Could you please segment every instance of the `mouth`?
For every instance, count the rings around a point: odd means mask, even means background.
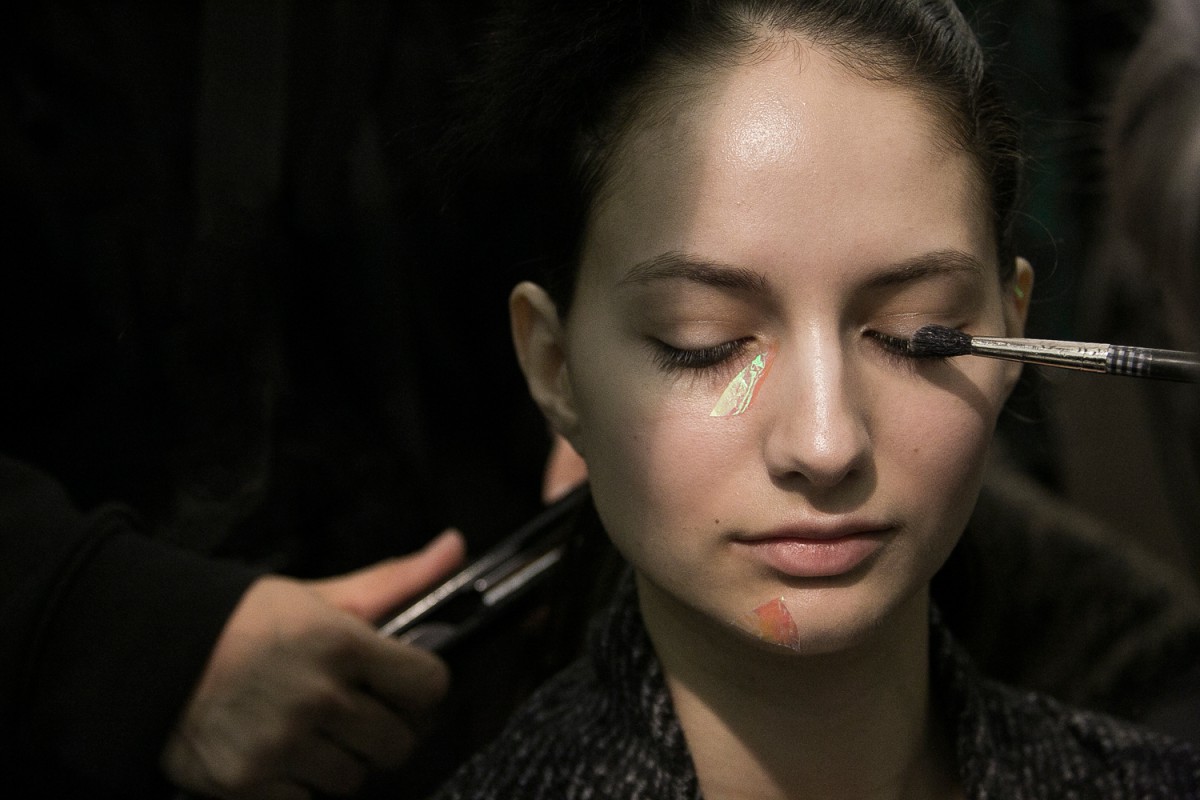
[[[869,524],[778,529],[759,535],[744,535],[733,538],[733,547],[774,571],[794,578],[827,578],[845,575],[857,569],[878,553],[896,529],[892,526]]]

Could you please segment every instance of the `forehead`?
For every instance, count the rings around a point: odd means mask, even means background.
[[[983,188],[970,155],[953,145],[938,111],[915,93],[892,83],[871,81],[849,71],[821,49],[801,44],[776,48],[766,58],[711,73],[676,102],[641,116],[615,151],[606,188],[596,203],[584,243],[583,280],[593,262],[634,264],[665,251],[698,252],[722,261],[758,266],[778,262],[831,265],[849,257],[860,263],[886,262],[950,246],[977,253],[988,263],[990,235]]]

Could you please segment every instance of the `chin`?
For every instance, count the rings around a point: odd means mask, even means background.
[[[733,622],[738,629],[757,643],[776,652],[818,656],[850,651],[867,644],[882,632],[893,630],[900,617],[906,616],[906,611],[923,611],[924,605],[917,607],[910,605],[926,596],[920,592],[912,593],[905,597],[882,597],[861,585],[830,588],[784,590],[780,596],[760,605]]]

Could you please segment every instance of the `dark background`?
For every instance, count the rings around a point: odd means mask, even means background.
[[[333,573],[417,546],[451,523],[485,539],[507,529],[535,508],[545,436],[520,383],[508,340],[505,297],[514,273],[494,253],[488,215],[445,209],[431,157],[479,10],[470,3],[142,3],[28,3],[3,27],[4,91],[0,113],[4,257],[1,448],[57,475],[84,507],[115,498],[132,503],[161,537],[303,575]]]

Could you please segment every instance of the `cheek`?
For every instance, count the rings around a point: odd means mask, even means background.
[[[579,390],[579,426],[596,506],[617,547],[634,563],[666,543],[668,530],[684,538],[715,521],[705,501],[725,496],[724,486],[732,482],[739,433],[745,426],[745,416],[714,417],[710,414],[725,387],[681,377],[669,390],[661,374],[600,356],[592,361],[579,360],[580,368],[573,371],[572,382]]]
[[[640,507],[640,513],[668,513],[676,506],[690,501],[698,492],[719,482],[728,471],[730,456],[730,428],[738,427],[736,421],[709,417],[708,409],[699,410],[689,402],[666,403],[642,396],[636,383],[607,382],[604,395],[593,395],[595,401],[582,411],[580,421],[587,443],[587,460],[593,483],[602,492],[620,491],[623,504]]]
[[[924,428],[915,427],[913,433],[919,438],[909,444],[919,471],[912,477],[928,487],[927,497],[944,493],[956,494],[962,487],[971,485],[980,472],[985,460],[992,428],[969,409],[965,410],[960,406],[946,409],[937,418],[941,423]]]
[[[890,417],[887,443],[877,448],[877,457],[895,477],[896,488],[904,497],[932,502],[929,511],[936,507],[945,524],[952,528],[965,521],[973,507],[996,422],[1006,392],[1003,365],[980,362],[969,381],[963,381],[951,387],[930,385],[912,397],[903,410]]]
[[[739,416],[753,403],[756,388],[770,365],[765,352],[729,360],[729,367],[667,374],[644,345],[617,336],[602,347],[593,344],[599,336],[572,349],[568,367],[578,415],[579,434],[590,470],[602,470],[612,461],[613,472],[630,471],[636,474],[652,474],[656,482],[670,481],[674,473],[707,464],[729,449],[728,431],[738,428]]]

